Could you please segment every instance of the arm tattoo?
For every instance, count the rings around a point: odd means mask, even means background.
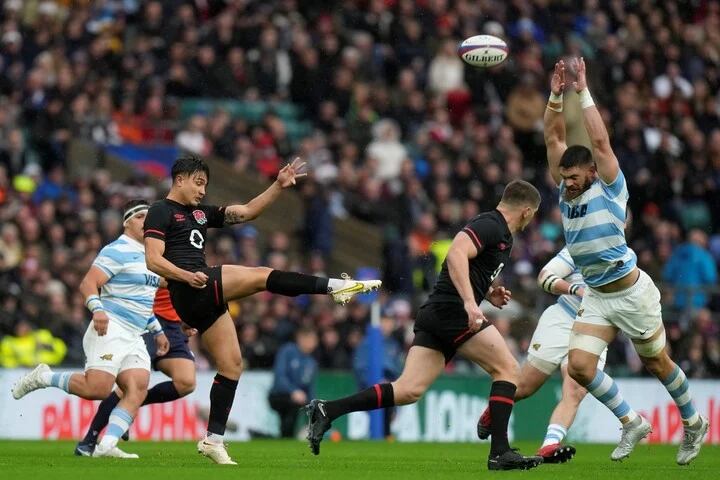
[[[229,225],[241,223],[245,222],[245,216],[240,212],[235,210],[231,207],[225,208],[225,214],[224,218],[225,224]]]

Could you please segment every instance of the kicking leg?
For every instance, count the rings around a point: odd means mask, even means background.
[[[634,345],[643,363],[650,372],[661,381],[676,404],[680,412],[685,432],[684,437],[679,449],[676,460],[679,465],[688,465],[698,454],[709,428],[709,419],[700,416],[694,406],[689,388],[689,383],[685,374],[679,366],[670,359],[665,348],[665,330],[661,326],[648,340],[634,341]]]
[[[13,398],[19,399],[35,390],[50,387],[55,387],[72,394],[88,400],[100,400],[106,398],[112,390],[115,380],[115,376],[107,371],[90,369],[84,373],[54,372],[45,364],[40,364],[31,372],[20,378],[12,388]]]
[[[471,361],[481,366],[493,379],[489,400],[490,415],[492,419],[491,426],[492,439],[488,463],[488,468],[492,470],[523,469],[533,468],[542,463],[541,457],[525,457],[510,448],[507,435],[507,429],[514,402],[515,394],[519,377],[519,367],[498,330],[493,326],[488,326],[468,340],[457,350],[461,355]]]
[[[308,438],[311,450],[315,455],[319,454],[319,446],[324,434],[330,427],[334,419],[353,411],[365,411],[414,403],[420,398],[442,371],[445,365],[444,355],[439,351],[420,346],[413,346],[409,350],[404,369],[399,378],[391,383],[378,384],[348,397],[333,401],[312,400],[307,407],[309,419]]]
[[[518,386],[514,398],[516,402],[532,395],[547,381],[550,375],[539,370],[528,361],[522,367],[520,373]],[[478,420],[477,429],[478,437],[482,440],[489,438],[491,434],[491,422],[490,407],[488,406],[483,412]]]
[[[313,294],[332,295],[334,300],[344,305],[356,294],[365,293],[378,289],[381,285],[381,281],[377,280],[358,281],[345,276],[341,279],[317,277],[300,273],[275,270],[265,267],[248,267],[233,265],[222,265],[222,274],[223,294],[225,301],[243,298],[262,291],[267,291],[287,296],[295,296],[303,294]]]
[[[210,328],[203,333],[202,340],[205,346],[218,368],[210,393],[210,410],[206,437],[198,443],[198,451],[219,464],[237,464],[228,456],[223,443],[223,438],[240,376],[242,372],[242,357],[234,323],[228,312],[224,312]]]

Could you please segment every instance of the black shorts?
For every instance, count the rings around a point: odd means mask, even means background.
[[[412,345],[420,346],[439,351],[444,355],[446,363],[452,359],[458,348],[478,332],[473,333],[468,328],[468,317],[463,305],[455,303],[427,303],[419,309],[414,326],[415,336]],[[480,331],[490,326],[486,321]]]
[[[178,315],[185,323],[198,330],[199,334],[203,333],[214,324],[217,319],[228,310],[223,295],[221,266],[205,267],[201,271],[208,276],[206,287],[201,289],[195,288],[184,282],[171,281],[168,286],[172,304]]]
[[[194,356],[189,347],[189,341],[187,336],[182,331],[181,326],[181,322],[167,320],[157,315],[157,317],[170,344],[168,352],[161,357],[156,354],[157,348],[152,334],[145,334],[144,339],[151,358],[153,370],[158,370],[157,363],[160,360],[174,358],[185,358],[194,361]]]

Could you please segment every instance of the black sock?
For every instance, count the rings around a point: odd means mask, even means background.
[[[496,381],[492,383],[490,394],[489,405],[491,420],[491,456],[500,455],[504,453],[510,449],[507,432],[509,420],[514,403],[514,397],[517,387],[512,383],[505,381]]]
[[[234,398],[238,383],[238,381],[229,379],[223,376],[218,373],[215,377],[210,393],[210,409],[207,432],[219,435],[224,435],[227,422]]]
[[[393,388],[391,383],[385,383],[381,384],[377,384],[356,394],[333,401],[329,401],[325,403],[326,410],[328,417],[332,420],[353,411],[365,411],[383,408],[391,407],[395,405]]]
[[[142,404],[143,405],[158,403],[163,403],[173,401],[181,397],[180,396],[175,387],[172,381],[167,381],[158,384],[149,389],[146,398]]]
[[[101,402],[88,430],[82,441],[85,444],[96,444],[100,432],[106,427],[109,422],[109,418],[113,409],[117,406],[120,401],[119,396],[113,391],[108,397]]]
[[[328,279],[299,273],[274,270],[268,275],[266,286],[267,291],[288,296],[295,296],[303,294],[328,294]]]

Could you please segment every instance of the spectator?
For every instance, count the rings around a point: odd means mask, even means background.
[[[663,279],[669,287],[674,288],[673,295],[673,307],[681,311],[688,308],[697,309],[705,307],[709,300],[709,296],[704,290],[714,286],[717,280],[717,269],[714,259],[707,249],[707,236],[702,230],[694,229],[688,233],[687,242],[675,248],[663,270]]]
[[[281,437],[286,438],[293,437],[298,412],[301,406],[305,405],[310,399],[315,398],[315,385],[318,369],[317,361],[312,356],[318,345],[317,331],[310,327],[303,327],[298,330],[294,342],[287,343],[278,351],[273,368],[274,378],[268,399],[270,406],[280,415],[280,425]]]
[[[62,363],[68,348],[61,339],[53,337],[48,329],[34,329],[27,321],[19,321],[15,328],[14,335],[5,335],[0,342],[0,366],[4,368],[32,367],[42,363],[50,365],[57,365]]]

